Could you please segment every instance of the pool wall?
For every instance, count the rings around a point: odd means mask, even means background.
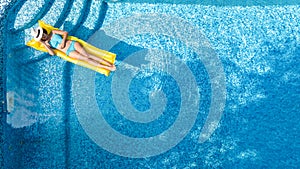
[[[1,1],[0,20],[0,37],[0,74],[1,72],[0,81],[0,95],[1,103],[0,126],[0,147],[1,145],[0,154],[0,167],[3,168],[5,159],[4,156],[4,147],[5,143],[4,130],[6,122],[6,113],[5,108],[6,110],[5,101],[5,76],[6,78],[4,71],[5,73],[5,57],[4,52],[5,54],[4,45],[4,39],[5,27],[5,23],[4,21],[7,16],[7,13],[10,8],[15,1],[8,2],[4,1]]]

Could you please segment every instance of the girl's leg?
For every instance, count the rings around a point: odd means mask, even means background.
[[[101,58],[94,56],[86,52],[86,50],[82,47],[80,43],[76,42],[75,42],[74,46],[76,51],[77,51],[83,55],[87,57],[91,57],[90,58],[104,64],[108,66],[115,66],[105,60]]]
[[[69,56],[76,59],[84,61],[94,66],[106,69],[112,71],[116,70],[115,69],[115,68],[101,64],[94,60],[89,58],[82,55],[78,52],[77,51],[73,51],[71,52],[70,52]]]

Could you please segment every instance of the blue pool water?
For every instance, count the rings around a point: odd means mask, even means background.
[[[300,16],[299,3],[295,1],[219,1],[214,3],[210,1],[193,2],[189,1],[158,1],[126,0],[122,1],[78,0],[36,0],[20,1],[12,0],[1,3],[1,64],[2,68],[1,87],[3,102],[1,117],[1,168],[171,168],[299,168],[300,164],[300,95],[300,65]],[[117,71],[112,73],[107,77],[30,48],[24,45],[31,38],[29,28],[35,27],[40,19],[64,30],[100,48],[117,54]]]

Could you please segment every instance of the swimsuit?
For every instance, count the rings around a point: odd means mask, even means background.
[[[75,46],[74,48],[75,41],[71,41],[70,45],[66,52],[67,55],[71,54],[70,53],[70,52],[75,51]]]
[[[51,40],[50,39],[49,43],[52,48],[58,48],[58,47],[61,43],[63,39],[62,38],[60,35],[54,34],[53,33]]]
[[[50,39],[49,43],[52,48],[58,48],[58,47],[61,43],[63,39],[62,38],[61,36],[57,34],[53,34],[51,40]],[[74,48],[75,41],[71,41],[70,45],[66,52],[67,55],[71,54],[70,53],[70,52],[75,51],[75,46]]]

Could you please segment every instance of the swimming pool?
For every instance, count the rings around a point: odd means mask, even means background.
[[[2,83],[4,102],[1,123],[1,160],[1,168],[296,168],[300,166],[299,118],[299,89],[300,19],[299,4],[295,1],[261,1],[234,2],[226,1],[211,2],[171,1],[164,3],[160,1],[125,0],[121,1],[49,0],[11,1],[5,9],[1,32],[1,56],[4,61]],[[67,63],[57,57],[53,57],[26,47],[24,43],[30,39],[29,30],[39,19],[68,31],[73,35],[85,40],[98,47],[117,54],[117,71],[106,77],[84,68]]]

